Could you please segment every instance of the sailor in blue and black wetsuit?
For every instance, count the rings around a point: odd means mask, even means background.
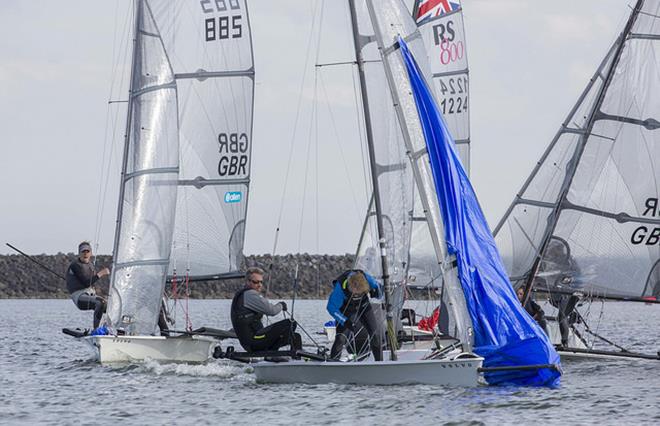
[[[327,304],[327,310],[338,323],[336,337],[331,352],[331,356],[334,360],[339,358],[343,349],[349,341],[349,333],[359,334],[360,330],[364,327],[368,333],[370,346],[375,360],[382,361],[383,357],[380,328],[374,315],[368,295],[380,298],[382,294],[381,286],[372,276],[362,270],[350,270],[345,272],[333,281],[334,287]]]
[[[286,303],[282,301],[272,305],[266,298],[259,294],[263,284],[264,271],[258,267],[248,268],[246,275],[246,285],[234,295],[231,307],[231,319],[234,330],[243,348],[249,352],[278,350],[282,346],[292,345],[292,350],[298,350],[302,348],[300,335],[294,332],[297,324],[289,319],[285,319],[265,327],[261,320],[264,315],[274,316],[287,309]]]

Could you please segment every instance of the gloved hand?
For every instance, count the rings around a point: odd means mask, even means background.
[[[354,325],[350,319],[348,319],[344,322],[343,326],[347,329],[353,331],[353,329]]]
[[[282,301],[278,303],[282,306],[282,311],[286,312],[288,308],[287,309],[287,305],[286,302]]]
[[[377,288],[370,288],[370,292],[369,292],[371,297],[379,299],[382,298],[383,294],[382,290],[379,285],[379,287]]]

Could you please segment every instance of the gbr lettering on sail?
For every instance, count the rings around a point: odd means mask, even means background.
[[[200,4],[203,14],[203,26],[204,38],[207,43],[228,43],[233,40],[242,38],[244,21],[242,11],[242,0],[200,0]],[[239,178],[247,176],[249,145],[248,134],[244,132],[220,131],[217,137],[218,147],[220,156],[217,169],[218,175],[222,178]]]
[[[642,244],[651,246],[654,245],[660,245],[660,225],[653,226],[641,225],[635,229],[631,236],[631,243],[635,245],[640,245]],[[659,198],[648,198],[645,203],[645,209],[642,216],[647,217],[660,219],[660,213]]]

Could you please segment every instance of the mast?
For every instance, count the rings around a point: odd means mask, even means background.
[[[116,264],[116,257],[118,249],[121,230],[121,220],[123,212],[123,202],[125,194],[125,188],[124,181],[126,174],[128,160],[130,140],[131,119],[134,101],[133,94],[135,87],[135,66],[138,54],[137,43],[138,32],[141,25],[141,21],[143,4],[142,0],[134,0],[134,11],[135,15],[133,37],[133,47],[131,63],[129,94],[129,99],[127,107],[127,116],[124,139],[124,145],[121,174],[121,181],[119,193],[115,233],[112,253],[113,255],[113,265]],[[111,288],[114,282],[115,267],[112,267],[110,282]]]
[[[558,200],[551,214],[552,222],[546,229],[539,248],[537,255],[530,269],[530,273],[525,284],[523,300],[524,305],[529,298],[535,277],[538,271],[543,255],[549,244],[553,233],[556,228],[562,207],[572,183],[579,163],[589,137],[591,134],[597,114],[602,104],[606,92],[610,84],[618,64],[620,60],[622,51],[628,36],[643,4],[643,0],[638,0],[626,24],[618,42],[615,53],[603,84],[598,94],[597,100],[589,114],[589,118],[585,129],[581,137],[578,145],[569,164],[570,172],[566,174],[566,177],[559,194]],[[499,230],[499,224],[497,230]]]
[[[383,285],[384,287],[386,311],[386,317],[390,350],[390,360],[397,360],[396,349],[396,338],[393,334],[394,327],[392,311],[391,290],[391,284],[389,280],[389,275],[386,248],[386,242],[382,217],[382,206],[380,196],[378,181],[378,173],[375,155],[371,118],[370,114],[365,76],[364,71],[364,61],[362,55],[362,39],[358,31],[357,14],[355,6],[355,0],[349,0],[349,6],[355,53],[358,70],[363,111],[365,122],[371,176],[373,188],[373,201],[375,207],[378,237],[380,252]]]

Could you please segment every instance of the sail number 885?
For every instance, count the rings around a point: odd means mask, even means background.
[[[242,37],[242,30],[241,15],[235,15],[231,16],[222,16],[207,18],[204,22],[205,39],[207,42],[211,41]],[[229,10],[240,10],[240,2],[237,0],[200,0],[200,4],[202,8],[203,13],[206,14],[217,12],[225,12]]]

